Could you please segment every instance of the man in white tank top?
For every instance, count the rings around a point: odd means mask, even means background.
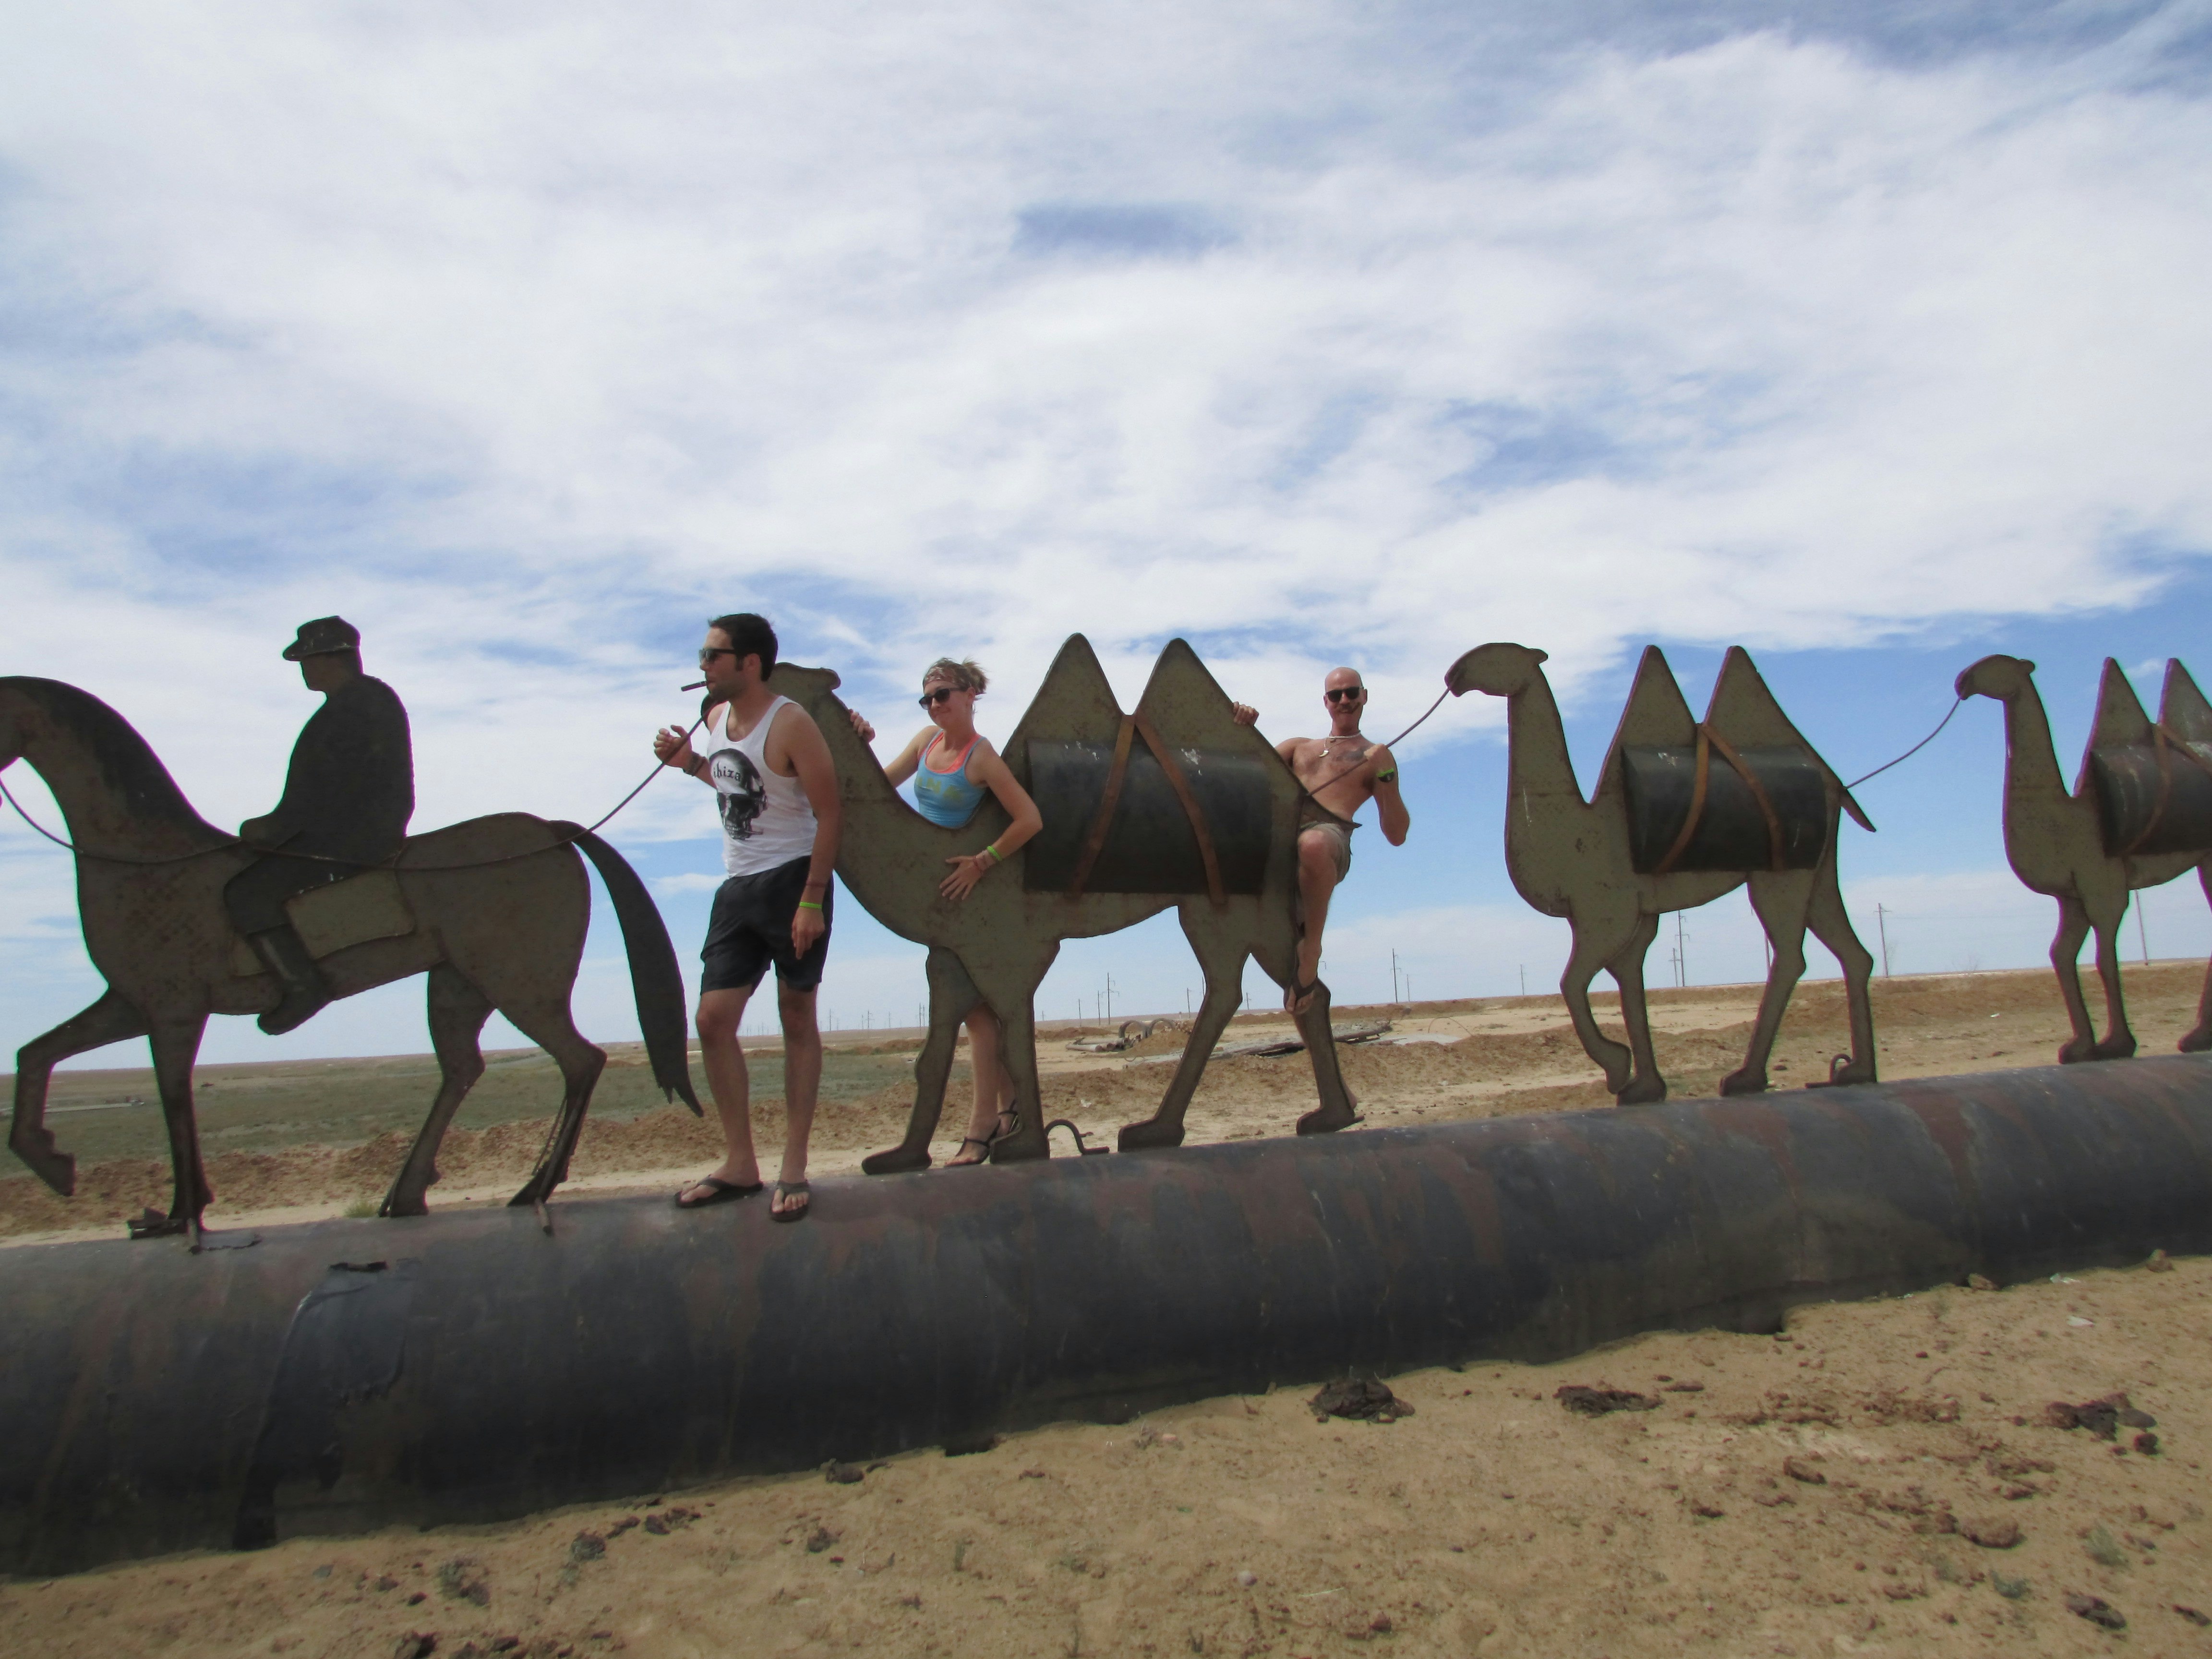
[[[725,881],[714,902],[705,946],[697,1021],[704,1066],[724,1131],[727,1156],[717,1169],[678,1194],[678,1206],[691,1209],[750,1196],[762,1190],[750,1121],[749,1076],[738,1035],[747,1003],[771,962],[775,969],[783,1035],[787,1130],[781,1171],[770,1200],[771,1219],[796,1222],[808,1212],[807,1153],[823,1062],[815,1000],[826,956],[832,908],[831,876],[842,827],[842,807],[828,746],[806,711],[768,689],[778,648],[775,635],[764,617],[743,612],[714,619],[698,658],[712,707],[696,742],[673,726],[655,735],[655,755],[714,789],[724,834]]]

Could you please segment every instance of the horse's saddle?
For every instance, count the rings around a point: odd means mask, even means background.
[[[311,955],[319,960],[351,945],[413,933],[418,924],[406,903],[396,875],[389,869],[376,869],[296,895],[285,902],[285,910]],[[231,961],[234,972],[243,978],[264,971],[251,946],[241,938],[234,943]]]

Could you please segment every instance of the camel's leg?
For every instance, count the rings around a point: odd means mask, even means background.
[[[155,1022],[149,1036],[154,1068],[169,1139],[173,1173],[173,1199],[166,1225],[140,1229],[134,1236],[144,1237],[189,1231],[196,1237],[201,1230],[201,1215],[215,1196],[204,1173],[198,1138],[191,1075],[206,1020],[202,1017]]]
[[[554,1058],[564,1079],[564,1099],[544,1152],[531,1176],[509,1202],[511,1207],[541,1204],[567,1176],[569,1159],[577,1143],[596,1082],[605,1064],[605,1052],[585,1039],[574,1026],[568,1001],[568,987],[562,986],[556,995],[540,1001],[499,1002],[496,1008],[522,1033]]]
[[[43,1125],[51,1073],[58,1061],[108,1043],[146,1035],[149,1028],[137,1010],[111,989],[92,1005],[19,1049],[9,1145],[20,1159],[54,1191],[64,1197],[73,1195],[75,1158],[57,1150],[53,1134]]]
[[[2096,1060],[2131,1058],[2138,1048],[2126,1018],[2120,963],[2119,927],[2125,913],[2125,890],[2119,903],[2108,916],[2092,918],[2096,940],[2097,969],[2106,1000],[2106,1036],[2091,1051]]]
[[[1832,828],[1830,846],[1813,891],[1807,918],[1815,936],[1837,957],[1845,979],[1851,1046],[1850,1055],[1831,1061],[1826,1085],[1869,1084],[1877,1080],[1877,1058],[1870,1007],[1870,979],[1875,960],[1852,927],[1841,896],[1834,864],[1834,831]]]
[[[1343,1081],[1333,1033],[1331,994],[1326,984],[1316,980],[1313,999],[1295,1022],[1305,1042],[1316,1080],[1321,1103],[1297,1119],[1295,1129],[1300,1136],[1334,1132],[1361,1121],[1356,1112],[1357,1101]]]
[[[1185,1114],[1213,1050],[1240,1004],[1242,970],[1248,954],[1246,939],[1222,938],[1228,932],[1201,915],[1194,925],[1190,908],[1184,906],[1182,917],[1185,933],[1202,969],[1206,985],[1205,995],[1176,1071],[1160,1105],[1150,1119],[1122,1127],[1116,1143],[1121,1152],[1179,1146],[1183,1142]]]
[[[428,1030],[441,1072],[441,1085],[425,1122],[378,1213],[386,1217],[409,1217],[427,1214],[426,1189],[438,1179],[435,1157],[459,1104],[485,1069],[479,1042],[482,1028],[492,1011],[492,1002],[448,963],[434,965],[427,975]]]
[[[1665,1099],[1665,1083],[1655,1072],[1648,1079],[1636,1078],[1637,1092],[1629,1095],[1633,1050],[1611,1040],[1600,1030],[1589,1005],[1589,988],[1598,970],[1620,956],[1623,946],[1641,929],[1643,920],[1639,915],[1588,917],[1578,912],[1571,919],[1574,932],[1570,961],[1561,977],[1560,988],[1577,1036],[1590,1058],[1604,1070],[1607,1087],[1624,1105]]]
[[[2079,981],[2077,965],[2079,949],[2090,927],[2087,909],[2076,896],[2059,896],[2060,924],[2049,954],[2069,1015],[2074,1035],[2057,1054],[2060,1063],[2071,1063],[2093,1058],[2095,1044],[2094,1034]]]
[[[1658,1070],[1648,1013],[1644,969],[1648,951],[1658,931],[1660,917],[1656,913],[1640,915],[1630,940],[1605,966],[1619,988],[1624,1023],[1629,1038],[1634,1072],[1618,1103],[1644,1103],[1650,1099],[1664,1100],[1665,1083]],[[1644,1091],[1656,1084],[1656,1094],[1647,1095]]]
[[[1743,1065],[1721,1080],[1717,1092],[1724,1097],[1765,1091],[1768,1086],[1767,1065],[1788,1004],[1806,966],[1802,944],[1814,884],[1814,871],[1751,873],[1747,884],[1750,899],[1771,945],[1773,957]]]
[[[930,992],[929,1029],[916,1066],[915,1096],[904,1137],[897,1146],[865,1157],[861,1168],[870,1175],[926,1170],[931,1163],[929,1146],[939,1122],[961,1026],[981,998],[980,994],[957,956],[950,949],[932,945],[927,957],[927,974]]]
[[[1037,1069],[1033,1002],[1036,985],[1042,976],[1042,966],[1018,986],[1007,986],[991,1000],[1002,1025],[1005,1064],[1012,1079],[1015,1097],[1012,1108],[1020,1125],[1013,1134],[994,1142],[990,1155],[991,1163],[1014,1162],[1049,1157],[1049,1146],[1043,1123],[1040,1081]]]
[[[2206,980],[2201,994],[2197,1021],[2194,1028],[2181,1039],[2178,1046],[2180,1052],[2201,1052],[2212,1048],[2212,963],[2208,963]],[[2200,883],[2209,902],[2212,902],[2212,859],[2197,866]]]

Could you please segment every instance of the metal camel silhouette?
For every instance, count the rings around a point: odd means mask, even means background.
[[[1510,752],[1506,852],[1514,885],[1536,910],[1571,921],[1574,944],[1560,986],[1578,1036],[1621,1105],[1664,1100],[1667,1090],[1653,1054],[1644,984],[1644,961],[1662,913],[1697,907],[1746,884],[1774,956],[1744,1064],[1720,1084],[1724,1096],[1765,1090],[1767,1062],[1792,990],[1804,970],[1803,936],[1808,926],[1844,969],[1852,1052],[1831,1062],[1830,1083],[1873,1082],[1877,1070],[1868,989],[1873,960],[1851,928],[1837,885],[1836,842],[1840,813],[1873,828],[1844,787],[1790,722],[1741,648],[1728,651],[1703,724],[1695,720],[1659,650],[1646,648],[1593,798],[1583,799],[1539,649],[1493,642],[1465,653],[1445,677],[1455,695],[1474,690],[1508,699]],[[1618,982],[1629,1047],[1605,1037],[1589,1009],[1589,986],[1601,967]]]
[[[424,1214],[440,1139],[483,1068],[480,1030],[495,1008],[555,1058],[565,1082],[562,1108],[538,1164],[513,1203],[538,1204],[563,1178],[605,1054],[575,1030],[568,1001],[585,939],[591,893],[573,841],[601,872],[622,926],[643,1032],[657,1083],[698,1111],[687,1071],[683,981],[665,928],[643,884],[612,847],[573,826],[514,812],[477,818],[409,839],[392,866],[334,884],[295,902],[294,915],[335,996],[343,997],[422,972],[428,975],[428,1023],[442,1081],[428,1117],[380,1209],[387,1217]],[[9,1146],[58,1194],[74,1193],[75,1158],[59,1150],[43,1121],[51,1071],[63,1059],[113,1042],[148,1036],[168,1135],[175,1193],[167,1224],[145,1231],[198,1231],[212,1193],[201,1163],[191,1070],[210,1016],[260,1012],[276,1004],[280,991],[230,925],[222,888],[257,853],[198,817],[142,737],[117,713],[88,693],[57,681],[0,677],[0,769],[23,759],[53,792],[75,847],[81,923],[88,954],[109,988],[95,1002],[19,1051]]]
[[[2126,1021],[2117,939],[2131,890],[2160,885],[2193,867],[2212,900],[2212,707],[2177,659],[2168,660],[2158,722],[2151,722],[2116,661],[2106,659],[2094,722],[2074,792],[2063,786],[2045,706],[2033,682],[2033,662],[1999,653],[1984,658],[1960,673],[1957,695],[1991,696],[2003,704],[2007,750],[2003,823],[2008,860],[2022,884],[2059,902],[2059,925],[2049,953],[2071,1022],[2072,1036],[2057,1054],[2061,1062],[2131,1057],[2137,1045]],[[2093,928],[2106,1011],[2106,1035],[2097,1040],[2080,983],[2077,963],[2083,937]],[[2197,1024],[2178,1044],[2184,1053],[2212,1049],[2212,970],[2209,970]]]
[[[933,826],[899,797],[851,727],[831,671],[779,664],[772,687],[808,709],[830,744],[846,810],[837,872],[854,897],[891,932],[928,946],[929,1032],[917,1066],[916,1098],[901,1144],[863,1160],[870,1174],[927,1168],[961,1022],[980,997],[998,1016],[1020,1126],[992,1148],[994,1162],[1048,1156],[1036,1063],[1033,994],[1066,939],[1114,933],[1174,907],[1206,976],[1205,999],[1164,1099],[1152,1117],[1121,1129],[1122,1151],[1180,1146],[1186,1112],[1213,1048],[1241,1002],[1243,965],[1248,956],[1284,987],[1295,978],[1294,857],[1299,786],[1263,738],[1231,719],[1231,703],[1186,642],[1172,640],[1162,653],[1133,714],[1125,717],[1087,641],[1078,634],[1064,643],[1003,755],[1045,813],[1045,830],[959,903],[938,894],[946,857],[980,851],[1008,822],[994,801],[957,830]],[[1325,988],[1297,1022],[1312,1060],[1321,1104],[1297,1120],[1299,1133],[1328,1132],[1357,1121],[1335,1058]]]

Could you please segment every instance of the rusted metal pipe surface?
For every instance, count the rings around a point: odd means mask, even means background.
[[[2177,1057],[1028,1164],[819,1182],[807,1222],[772,1227],[762,1202],[680,1214],[662,1197],[556,1203],[549,1237],[526,1209],[268,1229],[256,1247],[189,1254],[180,1242],[83,1243],[0,1250],[0,1571],[53,1574],[121,1558],[386,1525],[483,1521],[743,1474],[787,1471],[1069,1417],[1115,1418],[1176,1400],[1456,1360],[1555,1358],[1654,1327],[1771,1328],[1793,1303],[1913,1291],[1978,1271],[2001,1281],[2212,1247],[2212,1061]]]

